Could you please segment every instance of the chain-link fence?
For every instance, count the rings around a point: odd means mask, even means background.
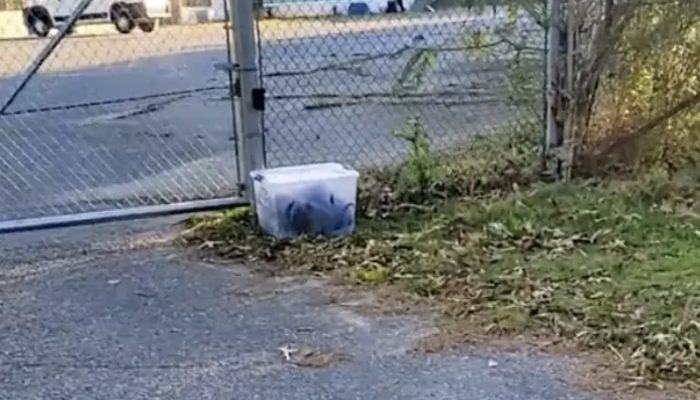
[[[336,160],[359,168],[379,166],[405,159],[409,143],[396,135],[410,119],[418,119],[436,151],[452,149],[475,135],[515,129],[540,129],[542,125],[544,71],[544,29],[530,13],[512,13],[507,7],[467,7],[468,1],[378,1],[358,2],[278,1],[266,3],[259,15],[262,78],[269,97],[265,117],[266,152],[269,166]],[[282,36],[278,31],[265,29],[271,18],[282,18],[288,25]],[[402,13],[401,5],[411,12]]]
[[[27,0],[24,11],[0,13],[0,181],[0,222],[114,210],[238,196],[240,182],[231,95],[234,91],[235,65],[229,65],[232,30],[227,29],[227,3],[223,0],[153,0],[123,3],[93,0],[63,40],[57,41],[65,23],[87,0],[62,1],[48,0],[40,6]],[[262,1],[257,20],[260,76],[267,95],[264,125],[267,166],[335,160],[359,168],[386,165],[406,158],[409,143],[395,135],[412,119],[418,119],[435,150],[449,150],[479,134],[541,126],[543,106],[544,30],[530,14],[513,14],[503,7],[470,8],[457,1],[279,1]],[[59,43],[53,52],[45,52],[53,42]]]
[[[220,7],[181,7],[177,12],[182,24],[167,24],[174,19],[170,6],[153,9],[153,2],[118,3],[94,0],[70,32],[33,74],[30,68],[40,62],[42,52],[57,35],[80,2],[50,0],[23,13],[3,15],[5,24],[0,24],[0,106],[5,106],[0,121],[0,221],[130,209],[140,207],[227,198],[238,195],[234,136],[229,73],[216,66],[229,61],[224,1],[219,0]],[[135,4],[147,5],[145,17]]]

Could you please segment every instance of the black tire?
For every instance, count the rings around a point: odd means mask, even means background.
[[[53,27],[53,22],[51,17],[47,10],[43,8],[39,7],[35,7],[30,9],[27,13],[27,25],[32,33],[40,37],[47,37]]]
[[[136,25],[132,16],[129,12],[126,6],[118,5],[112,8],[111,15],[111,19],[114,24],[117,31],[123,34],[128,34],[134,29]]]
[[[150,33],[154,31],[157,25],[155,20],[146,20],[148,21],[143,21],[138,23],[138,26],[140,30],[146,33]]]

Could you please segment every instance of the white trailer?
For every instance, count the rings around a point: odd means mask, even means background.
[[[136,27],[145,32],[150,32],[154,30],[159,19],[170,17],[170,5],[169,0],[93,0],[77,21],[81,24],[90,23],[112,23],[120,33],[130,33]],[[25,0],[23,11],[24,22],[30,33],[43,37],[47,36],[53,27],[58,27],[67,22],[70,16],[78,6],[81,0]]]

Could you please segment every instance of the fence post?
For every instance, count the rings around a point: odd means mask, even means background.
[[[236,113],[236,122],[237,142],[239,158],[238,165],[246,198],[253,204],[253,188],[250,176],[250,172],[264,167],[264,144],[261,120],[264,107],[264,91],[260,86],[258,75],[257,52],[255,29],[255,17],[253,1],[249,0],[230,0],[230,21],[233,32],[233,40],[234,48],[232,64],[237,72],[234,93],[234,102]]]
[[[544,146],[545,172],[558,177],[561,173],[561,157],[556,154],[564,143],[564,128],[561,113],[563,106],[562,102],[561,83],[564,76],[562,54],[563,43],[562,38],[562,0],[547,0],[547,41],[546,46],[547,50],[546,61],[546,128]]]

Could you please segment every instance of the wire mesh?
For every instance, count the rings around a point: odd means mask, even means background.
[[[129,20],[119,28],[129,34],[118,33],[114,2],[95,0],[83,14],[91,20],[81,19],[69,35],[65,37],[0,118],[0,221],[5,221],[232,197],[238,194],[234,136],[229,75],[214,67],[228,61],[226,18],[223,0],[216,5],[159,9],[171,13],[156,21],[139,19],[127,6]],[[25,12],[0,13],[0,101],[5,104],[26,75],[27,69],[61,26],[61,14],[71,14],[79,1],[50,1],[43,2],[46,12],[45,23],[54,26],[47,37],[38,37],[42,26],[33,27]]]
[[[258,19],[262,74],[268,97],[265,119],[267,163],[272,166],[310,162],[335,161],[359,168],[384,166],[406,159],[409,143],[397,136],[409,120],[418,120],[436,152],[456,148],[473,136],[515,129],[540,129],[543,120],[544,48],[545,31],[532,12],[514,12],[506,7],[467,7],[468,1],[405,1],[368,0],[364,2],[277,0],[264,2]]]
[[[473,8],[459,5],[468,2],[403,0],[408,12],[386,13],[402,5],[394,1],[262,1],[258,22],[261,75],[268,95],[264,122],[268,166],[335,160],[359,168],[381,166],[404,160],[410,145],[396,134],[412,119],[419,120],[435,150],[451,150],[476,135],[537,126],[543,118],[544,30],[530,13],[513,14],[505,7]],[[226,197],[237,195],[236,147],[230,100],[230,75],[214,67],[228,61],[225,1],[194,0],[169,3],[171,16],[152,32],[133,24],[130,34],[118,34],[116,19],[81,21],[45,62],[0,119],[0,221]],[[25,13],[14,11],[0,14],[0,100],[9,99],[30,65],[49,39],[33,36]],[[100,1],[96,7],[109,7],[112,3]]]

